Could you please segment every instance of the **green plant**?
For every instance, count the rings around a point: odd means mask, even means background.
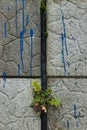
[[[37,113],[39,110],[39,112],[43,111],[43,112],[47,113],[47,106],[50,105],[55,107],[59,107],[60,105],[60,100],[57,98],[52,96],[52,90],[53,89],[49,88],[43,92],[41,89],[42,88],[39,82],[38,82],[34,80],[32,84],[34,94],[33,97],[32,105],[31,105]]]
[[[41,12],[45,12],[46,10],[46,6],[44,0],[41,0],[41,7],[40,8]]]

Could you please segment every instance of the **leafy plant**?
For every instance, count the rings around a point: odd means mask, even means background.
[[[55,107],[59,107],[61,102],[60,101],[59,99],[52,96],[52,90],[53,89],[49,88],[43,92],[41,90],[42,87],[41,87],[40,83],[34,80],[32,84],[34,94],[33,97],[32,105],[31,105],[37,113],[39,110],[39,112],[43,111],[43,112],[47,113],[47,105],[50,105]]]
[[[46,10],[46,6],[44,0],[41,0],[41,5],[40,10],[43,12],[47,11]]]

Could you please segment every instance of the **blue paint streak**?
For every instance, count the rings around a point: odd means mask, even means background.
[[[77,70],[76,66],[74,70],[77,71]]]
[[[10,10],[9,6],[8,9],[9,10]]]
[[[76,113],[76,105],[74,103],[74,118],[76,119],[77,118]]]
[[[29,15],[26,15],[26,27],[28,25],[29,19]]]
[[[67,126],[68,130],[70,128],[70,124],[68,119],[67,121]]]
[[[76,122],[76,127],[79,127],[79,122]]]
[[[18,32],[18,23],[17,25],[18,21],[18,16],[17,18],[18,10],[18,0],[15,0],[16,6],[15,13],[16,11],[16,17],[15,21],[16,25],[16,32]]]
[[[7,27],[5,26],[7,26],[5,21],[4,23],[4,35],[5,39],[7,35],[6,29]]]
[[[25,0],[22,0],[22,30],[24,30],[24,6]]]
[[[33,48],[31,47],[33,47],[33,43],[32,39],[34,34],[32,27],[30,30],[30,76],[32,76],[32,52]]]
[[[24,72],[24,60],[22,58],[22,69]]]
[[[5,87],[6,80],[7,74],[6,72],[3,72],[3,78],[4,84],[3,82],[3,87]]]
[[[20,76],[20,64],[18,64],[18,76]]]
[[[61,34],[62,44],[62,62],[64,65],[64,75],[66,75],[66,65],[64,55],[64,38],[63,34]]]
[[[22,66],[22,70],[24,71],[24,62],[23,57],[24,45],[24,31],[21,31],[20,34],[20,53]]]
[[[62,21],[64,32],[64,41],[66,53],[68,56],[68,51],[66,41],[66,32],[64,19],[64,15],[62,11],[61,10],[62,17]]]

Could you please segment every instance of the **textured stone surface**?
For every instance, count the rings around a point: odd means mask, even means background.
[[[87,128],[87,83],[87,79],[75,79],[71,78],[73,79],[48,79],[48,87],[51,87],[53,91],[53,95],[54,95],[61,100],[61,104],[62,104],[59,110],[57,108],[56,110],[53,108],[49,109],[48,120],[48,130],[69,130],[67,129],[74,130],[86,130]]]
[[[6,1],[0,0],[0,74],[1,76],[3,72],[6,72],[8,76],[9,75],[26,75],[30,76],[34,75],[39,76],[40,74],[40,9],[39,11],[40,5],[40,1],[38,0],[31,1],[33,0],[4,0]],[[30,31],[31,29],[33,32],[32,40],[31,38]],[[22,32],[21,36],[20,37],[20,32]],[[18,73],[20,70],[20,74]],[[24,1],[24,4],[23,3],[23,1]],[[20,67],[17,66],[19,65]],[[22,35],[23,33],[23,37]],[[14,73],[13,71],[14,69]]]
[[[87,1],[85,0],[48,0],[47,5],[48,14],[47,21],[48,32],[47,47],[47,74],[50,75],[54,76],[65,75],[67,76],[72,75],[87,75],[87,12]]]
[[[32,101],[32,89],[31,85],[33,80],[29,79],[6,79],[6,83],[3,79],[0,79],[0,130],[40,130],[40,119],[38,114],[34,112],[30,105]]]

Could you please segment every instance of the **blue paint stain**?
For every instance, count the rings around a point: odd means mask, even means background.
[[[70,68],[70,62],[67,62],[68,67]]]
[[[24,30],[24,8],[25,0],[22,0],[22,30]]]
[[[66,75],[66,66],[64,54],[64,38],[63,34],[61,34],[62,44],[62,62],[64,65],[64,75]]]
[[[18,64],[18,76],[20,76],[20,64]]]
[[[9,10],[10,10],[9,6],[8,9]]]
[[[76,105],[74,103],[74,118],[76,119],[77,118],[76,111]]]
[[[16,6],[15,5],[16,9],[15,7],[16,17],[15,21],[16,25],[16,32],[18,32],[18,16],[17,18],[18,10],[18,0],[15,0]]]
[[[22,69],[24,72],[24,60],[22,58]]]
[[[6,72],[3,72],[3,78],[4,84],[3,82],[3,87],[5,87],[6,80],[7,74]]]
[[[77,71],[77,68],[75,66],[74,70]]]
[[[20,54],[22,66],[22,70],[24,71],[24,62],[23,57],[24,45],[24,31],[21,31],[20,34]]]
[[[76,122],[76,127],[79,127],[79,122]]]
[[[32,40],[34,33],[32,27],[30,30],[30,76],[32,76],[32,51],[33,49],[32,50],[33,45],[33,41]]]
[[[68,119],[67,121],[67,126],[68,130],[70,128],[70,124]]]
[[[7,35],[6,29],[7,27],[5,26],[7,26],[5,21],[4,23],[4,35],[5,39]]]
[[[62,17],[62,21],[64,33],[64,41],[66,53],[68,56],[68,51],[66,41],[66,32],[64,19],[64,15],[62,11],[61,10]]]
[[[29,19],[29,15],[26,15],[26,27],[28,25]]]

